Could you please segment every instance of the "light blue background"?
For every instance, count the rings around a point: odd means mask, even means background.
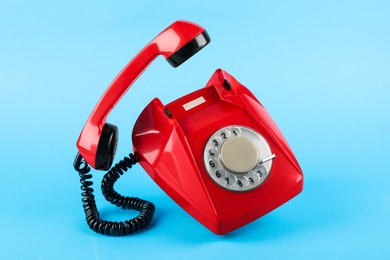
[[[389,115],[390,107],[390,1],[186,1],[73,1],[0,1],[0,136],[1,140],[0,157],[1,174],[0,189],[0,259],[132,259],[136,257],[167,259],[185,257],[189,259],[251,258],[260,259],[390,259],[390,253]],[[305,174],[305,189],[299,196],[266,216],[225,236],[214,235],[191,217],[168,197],[139,166],[121,179],[116,187],[124,194],[149,199],[158,206],[151,228],[132,236],[118,238],[99,235],[89,230],[85,223],[81,203],[78,177],[71,167],[76,151],[75,142],[88,115],[107,86],[124,65],[149,41],[163,29],[177,19],[185,19],[199,23],[207,29],[212,39],[211,44],[179,68],[173,69],[161,57],[156,60],[116,107],[108,120],[121,128],[117,160],[130,152],[132,127],[141,110],[156,96],[166,103],[204,86],[215,69],[221,67],[233,75],[253,92],[267,108],[291,145]],[[126,219],[135,215],[118,209],[103,200],[99,186],[103,173],[97,171],[94,176],[97,198],[102,217],[110,219]]]

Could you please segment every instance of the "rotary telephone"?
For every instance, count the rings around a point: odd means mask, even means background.
[[[126,235],[146,227],[152,219],[155,209],[152,203],[138,198],[124,196],[115,191],[114,184],[128,169],[138,162],[158,185],[176,202],[191,215],[214,233],[219,234],[227,233],[257,219],[288,201],[303,190],[303,176],[300,166],[282,134],[258,99],[244,86],[228,73],[220,69],[216,70],[205,87],[165,105],[157,98],[153,99],[142,112],[136,122],[132,134],[133,152],[111,168],[115,154],[118,138],[118,128],[106,122],[106,118],[114,106],[151,62],[159,55],[163,55],[173,67],[177,67],[209,43],[210,39],[205,29],[196,24],[185,21],[176,21],[163,31],[140,51],[124,68],[106,90],[89,117],[77,141],[78,153],[74,162],[74,167],[79,174],[81,183],[83,207],[89,227],[96,232],[107,235]],[[99,170],[109,170],[102,179],[102,192],[106,199],[120,208],[137,210],[141,213],[131,220],[115,222],[100,219],[93,194],[90,167]]]

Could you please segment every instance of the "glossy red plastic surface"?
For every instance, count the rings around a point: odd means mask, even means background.
[[[299,165],[294,155],[282,134],[265,109],[249,90],[227,73],[219,69],[213,74],[206,87],[185,96],[165,106],[156,98],[143,110],[134,127],[132,139],[134,150],[138,157],[142,166],[159,186],[174,200],[198,221],[217,234],[224,234],[242,226],[260,217],[278,207],[298,194],[303,189],[303,175]],[[260,133],[268,142],[275,157],[269,177],[259,188],[246,192],[234,192],[226,190],[215,184],[206,172],[203,162],[203,149],[209,137],[217,130],[228,125],[241,125],[250,127]],[[201,96],[205,98],[205,102],[187,111],[183,107],[183,105]],[[223,87],[223,82],[226,78],[233,88],[229,91]],[[173,117],[167,116],[163,111],[166,106]]]
[[[126,65],[109,86],[95,107],[88,119],[81,133],[77,142],[77,146],[80,153],[90,166],[95,167],[96,152],[100,136],[107,117],[109,113],[134,82],[158,55],[163,55],[166,59],[187,43],[206,30],[196,24],[185,21],[176,21],[162,32],[149,43]]]

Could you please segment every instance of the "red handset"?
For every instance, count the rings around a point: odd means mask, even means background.
[[[210,40],[208,35],[202,27],[185,21],[179,21],[174,23],[152,40],[122,71],[107,89],[90,116],[77,142],[79,152],[73,165],[80,175],[84,210],[89,227],[99,233],[109,235],[126,235],[146,227],[150,222],[154,213],[154,204],[143,200],[120,195],[113,188],[114,184],[122,174],[138,162],[161,188],[186,211],[201,223],[216,234],[225,234],[261,217],[289,200],[303,190],[303,173],[289,145],[267,111],[255,96],[232,76],[221,69],[216,70],[205,87],[178,99],[166,105],[156,98],[143,110],[136,122],[133,130],[132,139],[134,153],[119,162],[107,172],[102,181],[102,191],[106,199],[121,208],[140,210],[140,215],[128,221],[113,222],[100,219],[93,193],[89,164],[96,169],[109,169],[115,154],[117,139],[117,127],[104,122],[108,113],[155,57],[162,54],[173,67],[178,66],[206,45]]]
[[[109,86],[91,113],[81,133],[77,142],[77,146],[80,153],[87,163],[95,169],[106,170],[110,168],[115,155],[115,151],[117,140],[117,128],[110,124],[106,124],[106,118],[112,109],[135,81],[155,58],[159,55],[163,55],[173,67],[177,67],[206,45],[210,39],[205,29],[196,24],[185,21],[176,21],[162,32],[149,43],[126,65]]]

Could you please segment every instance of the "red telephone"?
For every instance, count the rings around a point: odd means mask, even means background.
[[[101,220],[94,199],[89,165],[98,170],[109,170],[115,155],[118,136],[118,128],[105,122],[107,115],[147,66],[160,54],[164,56],[172,66],[177,67],[209,43],[210,39],[205,29],[195,24],[184,21],[177,21],[162,32],[128,63],[110,85],[90,115],[79,137],[77,144],[79,152],[73,165],[79,173],[82,185],[83,205],[89,227],[99,233],[109,235],[126,235],[146,227],[153,217],[154,207],[152,203],[136,198],[126,197],[119,194],[113,188],[115,181],[137,161],[163,190],[192,216],[216,234],[224,234],[240,227],[266,214],[289,200],[302,191],[303,185],[303,175],[299,165],[284,137],[265,109],[253,94],[228,73],[220,69],[216,70],[205,87],[165,105],[157,98],[153,99],[142,112],[135,124],[132,136],[134,154],[126,157],[107,172],[102,182],[102,191],[107,200],[120,207],[138,210],[142,213],[135,218],[127,221],[115,222]]]

